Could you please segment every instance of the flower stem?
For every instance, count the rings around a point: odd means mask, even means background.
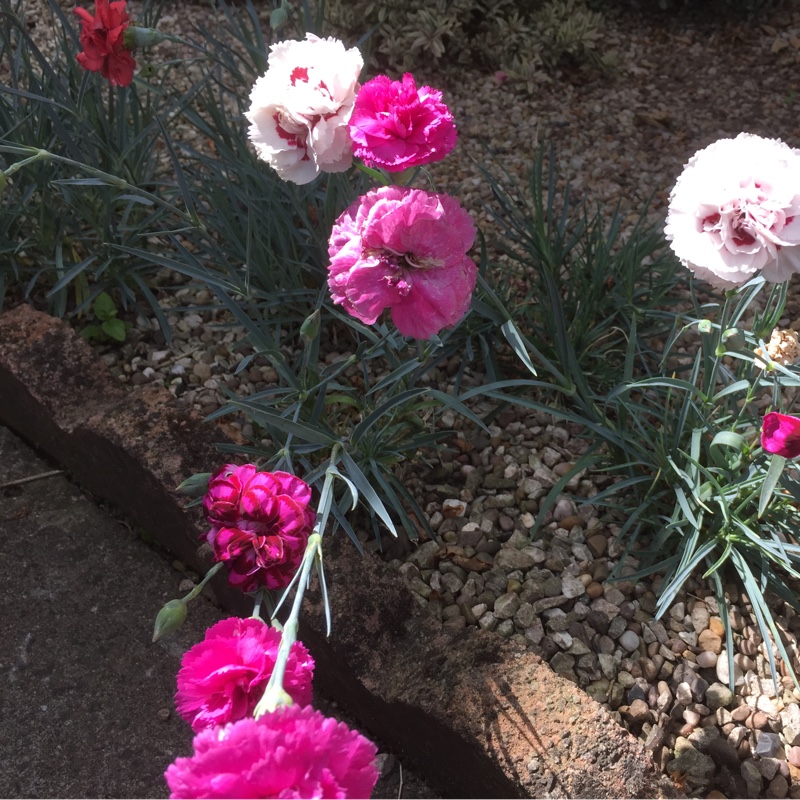
[[[202,579],[183,599],[184,602],[188,602],[192,600],[200,593],[207,582],[223,568],[223,562],[216,562],[208,571]]]
[[[292,700],[282,686],[286,667],[292,645],[297,641],[300,611],[312,564],[321,556],[321,537],[319,533],[312,533],[308,540],[292,607],[289,616],[284,624],[281,642],[273,671],[266,688],[264,694],[254,710],[254,717],[257,719],[265,713],[270,713],[280,706],[292,704]]]

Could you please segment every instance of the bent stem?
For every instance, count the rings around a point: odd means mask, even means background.
[[[254,718],[257,719],[264,714],[274,712],[279,706],[290,705],[294,702],[283,687],[283,682],[286,666],[292,645],[297,641],[299,615],[312,564],[319,558],[321,561],[321,544],[322,538],[319,533],[313,533],[308,539],[294,600],[290,614],[283,627],[283,631],[274,669],[266,687],[264,694],[254,710]]]

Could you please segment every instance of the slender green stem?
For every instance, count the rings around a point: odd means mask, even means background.
[[[223,562],[218,562],[213,565],[202,579],[183,599],[184,602],[188,602],[194,599],[198,595],[209,580],[221,570],[223,566]]]
[[[308,541],[291,611],[283,627],[283,631],[274,669],[266,687],[264,694],[254,710],[254,717],[257,719],[265,713],[270,713],[280,706],[292,704],[292,700],[284,689],[283,684],[286,666],[292,645],[297,641],[300,611],[312,564],[321,556],[321,535],[313,532]]]

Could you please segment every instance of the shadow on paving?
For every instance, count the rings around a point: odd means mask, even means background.
[[[62,474],[0,489],[0,562],[4,568],[0,608],[0,671],[4,687],[0,695],[0,797],[167,797],[163,772],[175,757],[191,753],[191,729],[173,710],[175,679],[183,652],[202,639],[206,629],[225,614],[203,596],[192,604],[187,623],[174,635],[154,645],[151,641],[153,618],[164,602],[179,595],[178,586],[185,577],[125,525],[107,513]],[[8,430],[0,426],[0,485],[53,469]],[[399,797],[401,769],[395,761],[372,795],[377,798]],[[402,797],[436,797],[424,783],[404,770]],[[330,705],[320,698],[321,711],[334,715]]]

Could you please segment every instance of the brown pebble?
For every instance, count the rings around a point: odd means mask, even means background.
[[[749,728],[752,724],[753,729],[763,730],[769,723],[769,718],[767,714],[761,711],[756,711],[748,720],[746,724]]]
[[[561,528],[568,530],[568,531],[577,526],[582,528],[585,527],[585,522],[582,517],[575,515],[571,515],[562,519],[559,524]],[[593,555],[598,556],[593,553]]]
[[[788,782],[784,776],[778,773],[770,782],[766,792],[766,796],[772,798],[783,798],[787,795],[789,787]]]
[[[695,730],[695,726],[690,723],[685,723],[678,731],[678,735],[684,737],[688,737]]]
[[[734,722],[741,723],[749,718],[753,710],[745,704],[743,704],[731,711],[731,717]]]
[[[793,746],[788,748],[787,755],[787,760],[789,764],[795,767],[800,768],[800,746]]]
[[[737,751],[741,760],[745,760],[751,756],[751,749],[749,740],[746,738],[744,738],[737,747]]]
[[[727,737],[737,725],[733,722],[729,722],[724,724],[720,729],[723,736]]]
[[[701,650],[714,653],[718,655],[721,651],[722,647],[722,639],[720,635],[709,629],[701,632],[698,638],[698,646]]]
[[[739,651],[744,655],[750,657],[755,656],[758,651],[758,645],[752,639],[742,639],[738,644]]]
[[[709,630],[711,631],[719,637],[722,637],[725,633],[725,628],[721,618],[716,616],[712,616],[709,621]]]
[[[707,800],[727,800],[726,795],[717,790],[711,790],[706,796]]]
[[[158,710],[157,714],[159,719],[163,721],[169,720],[171,713],[170,709],[167,708],[163,708]]]
[[[586,593],[590,598],[595,599],[600,598],[603,594],[603,589],[601,584],[595,581],[589,584],[586,588]]]
[[[593,556],[597,559],[601,558],[606,552],[608,545],[608,538],[601,534],[596,534],[587,538],[586,544]]]

